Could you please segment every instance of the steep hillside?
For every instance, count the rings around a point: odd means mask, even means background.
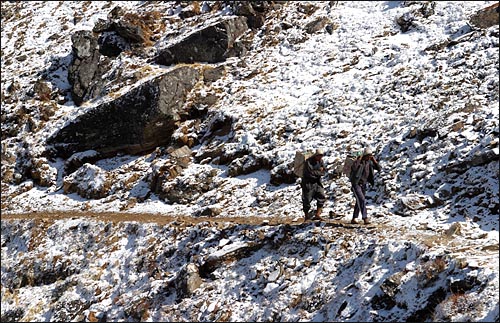
[[[2,2],[2,158],[2,321],[35,320],[256,320],[403,321],[407,320],[498,321],[499,139],[499,17],[493,1],[446,2],[238,1],[144,1],[66,2]],[[328,175],[323,179],[329,198],[320,223],[302,223],[300,180],[292,173],[295,151],[324,148]],[[382,167],[367,195],[373,226],[348,226],[354,201],[347,178],[339,172],[344,158],[366,146],[372,146]],[[162,218],[162,223],[148,224],[153,218]],[[37,295],[39,302],[34,306],[31,295]],[[196,287],[190,290],[191,273]]]

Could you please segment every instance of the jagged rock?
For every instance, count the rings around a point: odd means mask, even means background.
[[[241,175],[249,174],[258,170],[263,169],[270,169],[270,162],[265,158],[261,157],[257,157],[250,155],[246,155],[239,158],[234,159],[228,166],[228,175],[231,177],[235,177]]]
[[[265,242],[263,241],[256,242],[252,241],[252,242],[241,243],[237,244],[230,244],[225,246],[220,250],[216,252],[209,255],[208,256],[203,264],[199,267],[200,276],[204,278],[208,278],[212,272],[216,269],[225,261],[232,259],[236,259],[246,257],[254,251],[260,249]]]
[[[171,175],[170,177],[160,177],[156,182],[154,187],[159,196],[163,199],[173,203],[189,203],[193,201],[204,193],[216,187],[217,183],[214,179],[218,172],[214,169],[208,168],[206,171],[200,171],[194,179],[176,177],[178,174]],[[167,170],[172,173],[172,166]]]
[[[4,312],[2,312],[2,321],[7,322],[18,322],[25,314],[25,309],[20,307],[16,307],[16,308],[8,310]]]
[[[271,170],[270,179],[270,183],[277,186],[283,184],[291,184],[296,182],[297,176],[293,173],[291,165],[286,165],[279,167],[275,167]]]
[[[459,222],[453,222],[447,230],[446,229],[445,235],[450,238],[455,235],[460,235],[461,233],[461,226]]]
[[[459,161],[454,161],[444,167],[444,171],[447,173],[456,173],[461,174],[467,171],[469,168],[484,165],[494,161],[499,161],[499,155],[498,150],[490,150],[479,152],[471,157],[465,160]]]
[[[427,18],[434,14],[435,2],[433,1],[407,1],[402,5],[406,6],[419,5],[419,7],[415,8],[410,11],[405,13],[401,16],[396,19],[397,24],[400,26],[402,32],[405,32],[416,26],[415,25],[414,21],[420,17]]]
[[[156,21],[159,17],[157,13],[147,12],[141,15],[134,12],[128,12],[120,6],[115,6],[109,13],[107,17],[109,21],[105,22],[99,22],[94,29],[94,32],[96,30],[114,31],[129,42],[134,43],[139,43],[150,44],[149,37],[152,31],[151,30]]]
[[[170,151],[170,158],[161,165],[153,164],[150,188],[153,192],[158,193],[162,193],[162,184],[167,181],[170,181],[174,179],[182,173],[183,168],[188,167],[191,160],[192,151],[186,145],[178,149]]]
[[[317,18],[310,22],[304,27],[306,32],[309,34],[312,34],[317,32],[323,29],[326,25],[330,23],[330,21],[328,17],[317,17]]]
[[[129,43],[122,37],[113,32],[104,32],[99,36],[98,41],[99,47],[99,51],[102,55],[110,57],[117,57],[122,52],[130,48]]]
[[[51,84],[43,80],[40,79],[35,82],[33,89],[38,99],[42,101],[47,101],[51,99],[52,93]]]
[[[77,118],[59,131],[46,142],[53,147],[55,155],[67,157],[77,152],[92,150],[109,155],[121,151],[132,154],[150,150],[170,142],[170,137],[176,128],[176,123],[189,113],[183,109],[185,98],[201,77],[199,72],[195,67],[183,66],[167,72],[136,87],[115,100],[100,104]]]
[[[86,163],[93,163],[101,158],[100,154],[94,150],[89,150],[83,152],[75,153],[65,161],[64,168],[64,174],[65,176],[70,174],[82,166]]]
[[[199,288],[203,281],[200,276],[198,271],[198,267],[192,263],[188,263],[179,274],[179,277],[176,285],[176,289],[178,293],[178,300],[183,298],[188,297],[198,288]]]
[[[208,84],[214,82],[219,79],[225,74],[226,74],[226,68],[223,64],[219,66],[215,67],[209,67],[211,66],[206,67],[203,71],[203,76],[204,82]]]
[[[200,143],[199,142],[198,131],[200,130],[200,126],[201,120],[199,119],[192,120],[187,120],[179,124],[179,126],[172,135],[172,144],[175,146],[186,146],[190,148]],[[205,113],[206,111],[201,112]]]
[[[81,300],[63,300],[55,304],[52,315],[50,320],[64,322],[75,321],[80,321],[84,317],[83,312],[91,306],[91,302],[87,300]]]
[[[199,217],[200,216],[212,217],[216,216],[221,213],[221,209],[216,207],[209,206],[202,209],[195,213],[195,216]]]
[[[485,29],[495,25],[499,25],[500,13],[499,15],[500,10],[499,3],[497,3],[480,10],[470,17],[470,22],[474,27]]]
[[[399,201],[399,205],[403,212],[403,215],[407,215],[413,211],[415,211],[430,207],[432,203],[432,202],[429,197],[417,194],[410,194],[406,196],[404,196],[399,198],[398,203]]]
[[[396,295],[400,290],[401,281],[405,274],[404,272],[399,272],[394,274],[385,280],[380,286],[382,293],[381,295],[375,295],[371,301],[372,308],[379,310],[380,309],[389,310],[394,307],[397,303]]]
[[[155,64],[168,65],[180,63],[189,63],[200,62],[215,63],[224,61],[227,58],[233,56],[239,56],[241,52],[236,44],[238,37],[244,34],[248,27],[246,23],[246,18],[237,16],[220,21],[196,31],[190,34],[176,43],[163,49],[159,50],[158,56],[154,60]]]
[[[34,158],[31,162],[32,165],[30,171],[31,178],[35,181],[35,183],[41,186],[47,187],[55,184],[57,179],[57,169],[49,164],[47,158],[41,157],[43,158]]]
[[[76,193],[84,198],[95,199],[106,197],[109,193],[112,183],[111,179],[107,172],[99,167],[86,163],[82,167],[72,174],[64,178],[63,183],[63,189],[65,194]]]
[[[255,2],[249,1],[238,1],[234,7],[234,14],[239,16],[243,16],[247,18],[247,23],[249,28],[254,29],[260,28],[264,25],[265,21],[265,14],[270,8],[269,4],[265,2],[259,1],[260,2],[254,1]]]
[[[81,30],[74,33],[71,38],[72,40],[73,60],[68,70],[68,79],[71,85],[71,91],[75,105],[81,105],[83,102],[96,97],[101,94],[103,84],[102,75],[106,72],[109,67],[109,60],[102,56],[99,51],[98,40],[90,30]]]
[[[181,147],[170,152],[170,156],[175,162],[177,164],[184,168],[186,168],[189,164],[191,160],[191,158],[192,152],[190,148],[186,146]]]

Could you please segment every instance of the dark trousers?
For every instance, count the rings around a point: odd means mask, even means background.
[[[322,208],[326,201],[326,196],[325,191],[321,184],[315,183],[301,183],[302,191],[302,199],[303,209],[304,213],[308,213],[309,209],[310,209],[312,200],[316,198],[317,204],[317,208]]]
[[[353,215],[353,219],[357,218],[358,216],[361,211],[362,219],[366,219],[367,217],[366,200],[365,195],[366,197],[366,184],[359,184],[357,185],[352,185],[352,190],[354,194],[356,202],[355,205]]]

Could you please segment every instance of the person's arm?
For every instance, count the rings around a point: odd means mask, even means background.
[[[370,159],[372,162],[374,168],[378,171],[382,170],[381,169],[381,166],[380,165],[376,160],[374,156],[371,156]]]
[[[361,177],[362,169],[362,167],[360,167],[361,159],[359,158],[357,158],[353,163],[351,167],[351,173],[349,177],[350,180],[352,184],[356,185],[359,181]]]
[[[309,174],[313,177],[317,179],[321,178],[325,173],[325,168],[323,163],[318,163],[318,164],[315,168],[308,160],[307,166],[309,169]]]

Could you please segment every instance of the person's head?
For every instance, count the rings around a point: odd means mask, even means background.
[[[321,159],[322,158],[324,154],[324,150],[320,148],[319,148],[317,149],[316,150],[314,156],[317,160]]]
[[[373,156],[373,152],[371,147],[366,147],[363,152],[363,159],[369,159]]]

